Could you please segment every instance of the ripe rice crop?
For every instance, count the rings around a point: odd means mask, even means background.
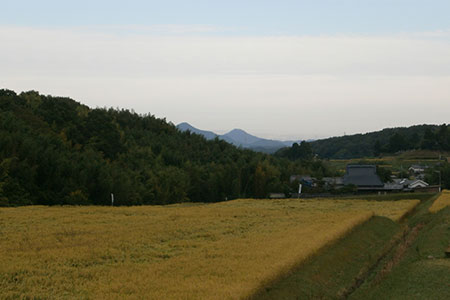
[[[450,191],[448,190],[444,190],[439,197],[435,200],[433,204],[429,209],[429,211],[434,213],[442,209],[447,206],[450,206]]]
[[[166,206],[119,207],[25,207],[0,209],[0,298],[83,298],[100,299],[123,298],[182,299],[236,299],[248,297],[261,287],[287,273],[305,259],[375,214],[398,220],[417,204],[419,200],[405,200],[390,202],[355,200],[314,199],[310,200],[252,200],[243,199],[213,204],[181,204]]]

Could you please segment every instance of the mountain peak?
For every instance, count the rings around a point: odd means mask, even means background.
[[[238,128],[236,128],[223,135],[218,135],[213,132],[201,130],[194,127],[186,122],[184,122],[177,125],[177,128],[182,131],[186,131],[189,130],[190,132],[202,135],[207,139],[211,140],[217,137],[238,147],[248,148],[257,151],[265,152],[269,153],[273,153],[279,149],[285,147],[290,147],[294,141],[287,141],[283,142],[275,140],[264,139],[250,134],[243,130]]]
[[[197,128],[193,127],[193,126],[186,122],[182,122],[176,126],[180,131],[190,131],[190,132],[204,136],[206,139],[211,140],[217,137],[217,134],[213,133],[215,132],[201,130]]]
[[[248,133],[241,129],[237,128],[236,128],[232,130],[228,133],[241,133],[248,134]]]
[[[229,138],[234,141],[237,146],[245,146],[253,143],[261,139],[248,133],[241,129],[234,129],[229,132],[223,135],[223,137],[225,137]]]
[[[195,127],[194,127],[188,123],[187,122],[183,122],[175,126],[179,129],[183,131],[193,129],[195,129]]]

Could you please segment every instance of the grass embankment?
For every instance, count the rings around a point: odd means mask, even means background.
[[[261,291],[255,298],[260,299],[328,299],[345,298],[352,294],[368,277],[372,275],[377,268],[381,269],[382,263],[390,254],[409,232],[408,225],[395,223],[385,218],[374,217],[367,222],[357,227],[349,234],[330,247],[324,249],[301,265],[289,276]],[[398,201],[407,196],[418,196],[422,201],[415,209],[415,214],[411,219],[418,223],[416,216],[428,215],[428,207],[434,198],[432,194],[394,194],[378,196],[365,196],[366,199],[377,199],[383,201]],[[364,299],[364,297],[357,297],[354,299]],[[418,225],[411,222],[410,226]]]
[[[281,277],[301,262],[368,219],[374,214],[399,219],[418,202],[416,201],[383,202],[356,200],[240,200],[204,205],[185,204],[181,205],[142,207],[26,207],[0,209],[0,298],[130,298],[183,299],[199,298],[206,299],[241,298],[251,296],[263,286]]]
[[[355,280],[361,273],[366,272],[376,263],[377,259],[387,251],[386,247],[389,243],[391,239],[400,229],[400,225],[387,218],[381,217],[373,217],[367,222],[357,227],[349,234],[330,247],[324,249],[303,264],[288,277],[261,291],[254,299],[327,299],[340,298],[355,285]]]
[[[408,221],[411,232],[384,260],[380,266],[355,293],[351,295],[351,299],[450,299],[450,259],[445,257],[445,251],[450,245],[450,207],[446,207],[434,214],[427,212],[433,201],[431,200],[418,207],[419,212]]]

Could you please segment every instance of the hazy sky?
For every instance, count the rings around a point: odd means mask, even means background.
[[[90,106],[130,108],[140,113],[150,113],[176,124],[185,121],[199,128],[219,132],[240,128],[262,137],[285,139],[294,138],[316,138],[377,130],[388,127],[428,123],[450,123],[450,1],[378,0],[240,1],[70,1],[0,1],[0,87],[18,91],[37,90],[44,94],[67,96]]]

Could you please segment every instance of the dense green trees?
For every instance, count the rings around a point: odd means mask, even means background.
[[[401,151],[417,149],[432,150],[450,151],[450,126],[443,124],[439,126],[431,125],[421,125],[404,128],[395,128],[385,129],[381,131],[348,136],[336,137],[314,141],[310,143],[313,153],[318,155],[322,158],[344,159],[355,158],[360,158],[374,156],[378,156],[382,154],[391,154]],[[283,149],[279,153],[287,150]]]
[[[187,201],[213,202],[240,197],[266,197],[269,192],[289,191],[289,176],[293,174],[312,174],[319,177],[328,171],[319,161],[311,162],[309,145],[301,143],[299,153],[306,149],[307,155],[295,153],[292,158],[302,157],[306,159],[293,161],[247,150],[239,149],[221,140],[208,141],[199,135],[178,131],[175,126],[151,115],[139,115],[128,110],[108,109],[91,109],[68,98],[45,96],[33,91],[19,94],[9,90],[0,90],[0,205],[53,204],[87,204],[110,205],[110,194],[114,193],[117,205],[166,204]]]
[[[378,175],[382,182],[387,183],[385,182],[389,182],[392,180],[391,177],[392,173],[391,170],[378,165],[376,167],[377,176]]]
[[[445,189],[450,189],[450,163],[444,160],[435,166],[426,170],[425,181],[433,185],[436,185],[441,184],[442,188]]]
[[[306,142],[307,141],[302,141],[299,146],[299,144],[298,143],[294,143],[290,148],[283,148],[276,152],[275,156],[288,158],[291,160],[308,160],[312,159],[313,155],[312,149],[310,143]]]

